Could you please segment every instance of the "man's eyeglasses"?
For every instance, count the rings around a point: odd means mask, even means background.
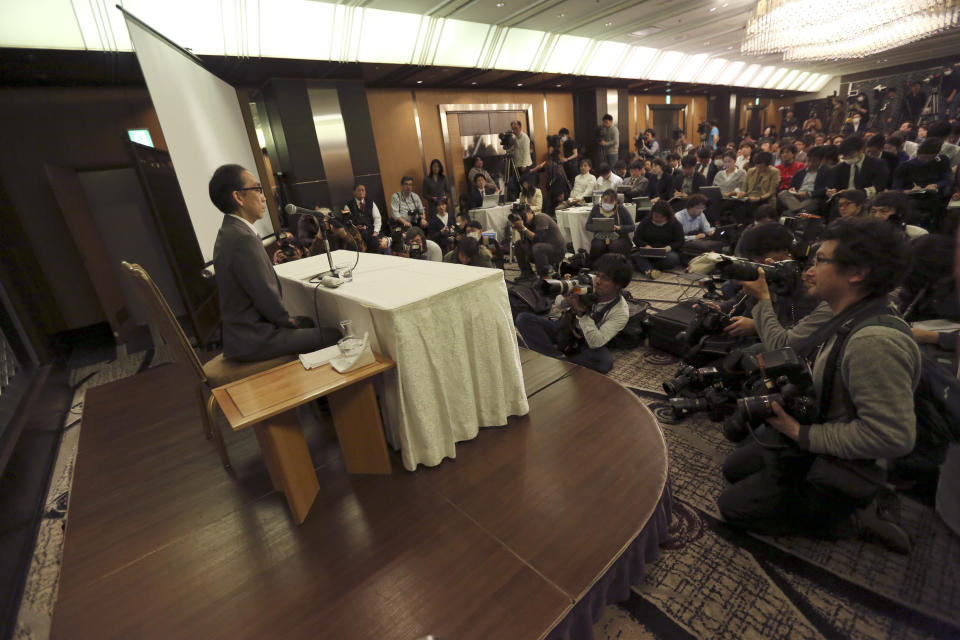
[[[237,191],[256,191],[262,195],[263,191],[262,185],[256,185],[258,186],[245,187],[237,189]]]
[[[819,265],[825,263],[835,263],[838,261],[834,258],[830,258],[817,254],[814,257],[814,265]]]

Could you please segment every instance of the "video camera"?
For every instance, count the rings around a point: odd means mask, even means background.
[[[756,281],[759,277],[759,270],[763,271],[768,284],[781,287],[794,287],[798,276],[798,266],[794,260],[780,261],[771,265],[759,263],[736,257],[723,255],[716,266],[716,270],[722,278],[743,281]]]
[[[516,143],[516,137],[512,131],[507,131],[499,134],[498,135],[499,140],[502,147],[505,151],[510,151]]]

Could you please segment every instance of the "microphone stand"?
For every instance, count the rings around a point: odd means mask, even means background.
[[[326,223],[327,217],[321,214],[320,219],[320,228],[325,252],[328,260],[329,270],[316,275],[310,280],[317,280],[323,283],[325,287],[334,288],[340,286],[341,282],[333,263],[331,250],[326,228]],[[336,284],[326,281],[328,277],[336,279]]]

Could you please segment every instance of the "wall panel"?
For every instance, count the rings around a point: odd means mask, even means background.
[[[647,105],[666,104],[666,95],[630,95],[631,131],[630,149],[635,150],[633,138],[650,126],[647,116]],[[686,132],[688,140],[697,145],[698,138],[696,134],[700,117],[707,117],[707,98],[703,96],[671,96],[671,105],[687,105],[686,114]],[[670,146],[670,141],[659,140],[661,147]]]
[[[405,175],[413,176],[417,186],[422,185],[423,175],[419,143],[415,129],[413,103],[410,90],[397,89],[367,90],[367,99],[377,152],[377,156],[382,178],[385,199],[389,201],[389,196],[400,189],[401,178]]]

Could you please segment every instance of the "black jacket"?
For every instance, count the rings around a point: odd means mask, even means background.
[[[885,190],[888,186],[890,177],[888,165],[882,160],[865,155],[859,174],[854,183],[854,187],[859,190],[864,190],[868,187],[872,187],[878,192]],[[833,188],[840,190],[847,190],[852,166],[845,163],[840,163],[833,169],[834,179]]]
[[[682,170],[675,170],[673,177],[673,190],[670,194],[671,199],[678,192],[682,192],[682,188],[685,176]],[[693,187],[691,193],[697,193],[701,187],[708,185],[706,178],[701,174],[695,172],[693,176]]]
[[[655,225],[652,221],[650,216],[646,216],[637,226],[634,236],[634,243],[636,247],[641,248],[649,244],[654,247],[662,247],[669,246],[672,251],[678,251],[685,241],[683,227],[679,221],[672,217],[662,226]]]

